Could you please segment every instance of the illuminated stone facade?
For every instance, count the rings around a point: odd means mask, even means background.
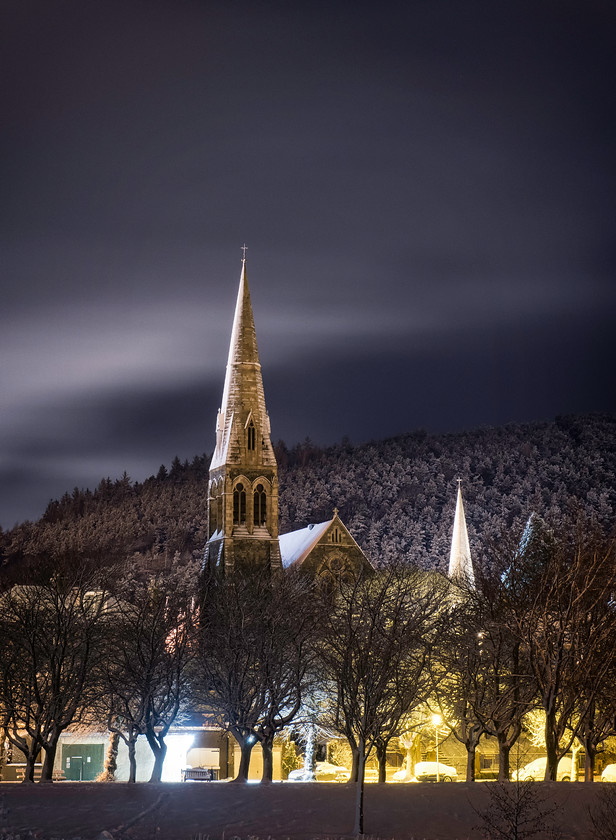
[[[228,573],[240,567],[271,569],[298,567],[313,575],[342,576],[349,571],[372,566],[335,512],[331,520],[279,537],[278,532],[278,478],[276,461],[270,437],[270,423],[266,408],[253,314],[247,279],[246,264],[243,260],[222,399],[216,426],[216,444],[210,467],[208,498],[208,541],[205,549],[204,566]]]
[[[332,519],[322,523],[310,525],[303,529],[291,532],[280,536],[280,548],[284,568],[296,567],[310,574],[334,582],[360,570],[371,571],[372,567],[363,552],[339,517],[335,510]]]
[[[278,539],[278,484],[277,465],[270,437],[270,424],[266,408],[252,308],[244,259],[237,299],[221,406],[218,413],[216,428],[216,445],[210,467],[208,499],[208,540],[205,551],[204,564],[229,572],[242,565],[267,569],[282,568]]]

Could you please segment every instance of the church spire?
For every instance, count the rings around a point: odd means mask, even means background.
[[[474,588],[474,575],[467,529],[461,490],[461,480],[458,478],[458,489],[451,548],[448,574],[450,578],[467,584]]]
[[[245,246],[232,330],[222,399],[216,422],[216,444],[210,467],[208,502],[208,540],[204,559],[206,564],[223,568],[227,572],[240,567],[281,568],[278,538],[278,485],[276,460],[270,437],[270,424],[266,408],[253,313],[247,279]]]
[[[216,437],[216,446],[210,469],[222,465],[228,457],[230,440],[234,418],[238,421],[247,422],[250,412],[254,415],[253,419],[266,433],[269,441],[269,420],[266,409],[254,320],[246,269],[245,255],[242,260],[242,267],[229,350],[222,400],[217,420]]]

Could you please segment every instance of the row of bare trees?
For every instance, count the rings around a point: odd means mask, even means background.
[[[0,596],[0,722],[3,737],[26,756],[25,781],[33,781],[36,758],[44,752],[41,781],[51,781],[59,737],[68,727],[101,727],[102,722],[127,743],[129,756],[131,781],[136,780],[135,746],[138,735],[145,735],[154,754],[153,781],[160,780],[166,750],[165,737],[187,697],[189,649],[193,636],[191,587],[185,574],[175,571],[164,583],[160,580],[118,579],[83,569],[76,571],[67,569],[11,587]]]
[[[483,734],[496,737],[499,748],[499,779],[509,779],[509,756],[520,735],[526,715],[538,709],[544,717],[543,738],[547,755],[546,780],[556,780],[558,762],[578,741],[585,748],[585,779],[592,782],[596,754],[608,737],[616,735],[616,558],[613,541],[589,525],[554,535],[540,519],[531,516],[520,541],[502,542],[493,552],[495,573],[491,577],[479,576],[477,590],[459,592],[450,610],[437,655],[433,659],[434,691],[432,698],[453,735],[466,746],[468,753],[467,780],[474,780],[474,753]]]
[[[591,779],[595,755],[607,737],[616,734],[616,605],[613,543],[588,528],[555,536],[538,520],[531,520],[521,540],[501,541],[491,557],[489,577],[477,573],[478,586],[470,591],[436,574],[398,565],[327,588],[299,573],[245,573],[225,578],[174,567],[164,579],[121,578],[61,570],[42,580],[10,588],[0,596],[0,721],[5,737],[27,757],[26,778],[32,781],[37,754],[45,752],[42,779],[51,780],[58,740],[63,730],[76,725],[105,726],[128,746],[131,781],[136,777],[135,745],[140,734],[146,737],[154,755],[153,781],[161,780],[168,730],[188,710],[204,710],[241,745],[238,781],[247,779],[252,746],[259,742],[264,756],[264,782],[272,778],[272,746],[281,730],[316,722],[347,739],[353,754],[351,781],[358,781],[358,809],[361,813],[365,761],[374,750],[383,782],[388,742],[412,728],[422,708],[441,713],[443,723],[468,750],[467,779],[474,779],[474,754],[482,736],[491,735],[499,742],[500,778],[509,778],[509,755],[521,733],[525,714],[538,707],[544,711],[548,778],[555,779],[558,761],[576,739],[585,746],[587,779]]]

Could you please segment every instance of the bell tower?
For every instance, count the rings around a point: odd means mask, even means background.
[[[222,400],[216,422],[216,444],[209,471],[208,506],[208,541],[205,548],[204,565],[228,573],[241,568],[277,569],[282,567],[278,538],[278,484],[277,465],[270,437],[270,424],[266,408],[253,314],[247,279],[245,249],[230,344]]]

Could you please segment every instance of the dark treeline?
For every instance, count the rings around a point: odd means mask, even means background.
[[[446,569],[455,504],[455,479],[461,477],[471,545],[476,562],[483,556],[485,547],[507,530],[520,528],[533,511],[556,528],[563,517],[580,510],[609,531],[616,517],[616,417],[595,415],[560,417],[551,422],[480,429],[458,434],[434,435],[419,431],[389,439],[355,446],[348,442],[321,449],[308,440],[290,449],[281,441],[275,446],[280,470],[280,533],[330,518],[335,507],[372,562],[381,564],[400,559],[420,567]],[[76,489],[51,502],[39,522],[22,524],[0,535],[0,554],[6,572],[54,558],[92,559],[106,564],[138,559],[147,569],[165,569],[178,554],[186,560],[201,553],[206,540],[206,508],[209,457],[204,454],[182,463],[178,458],[143,482],[134,483],[128,475],[116,480],[103,479],[95,490]]]

